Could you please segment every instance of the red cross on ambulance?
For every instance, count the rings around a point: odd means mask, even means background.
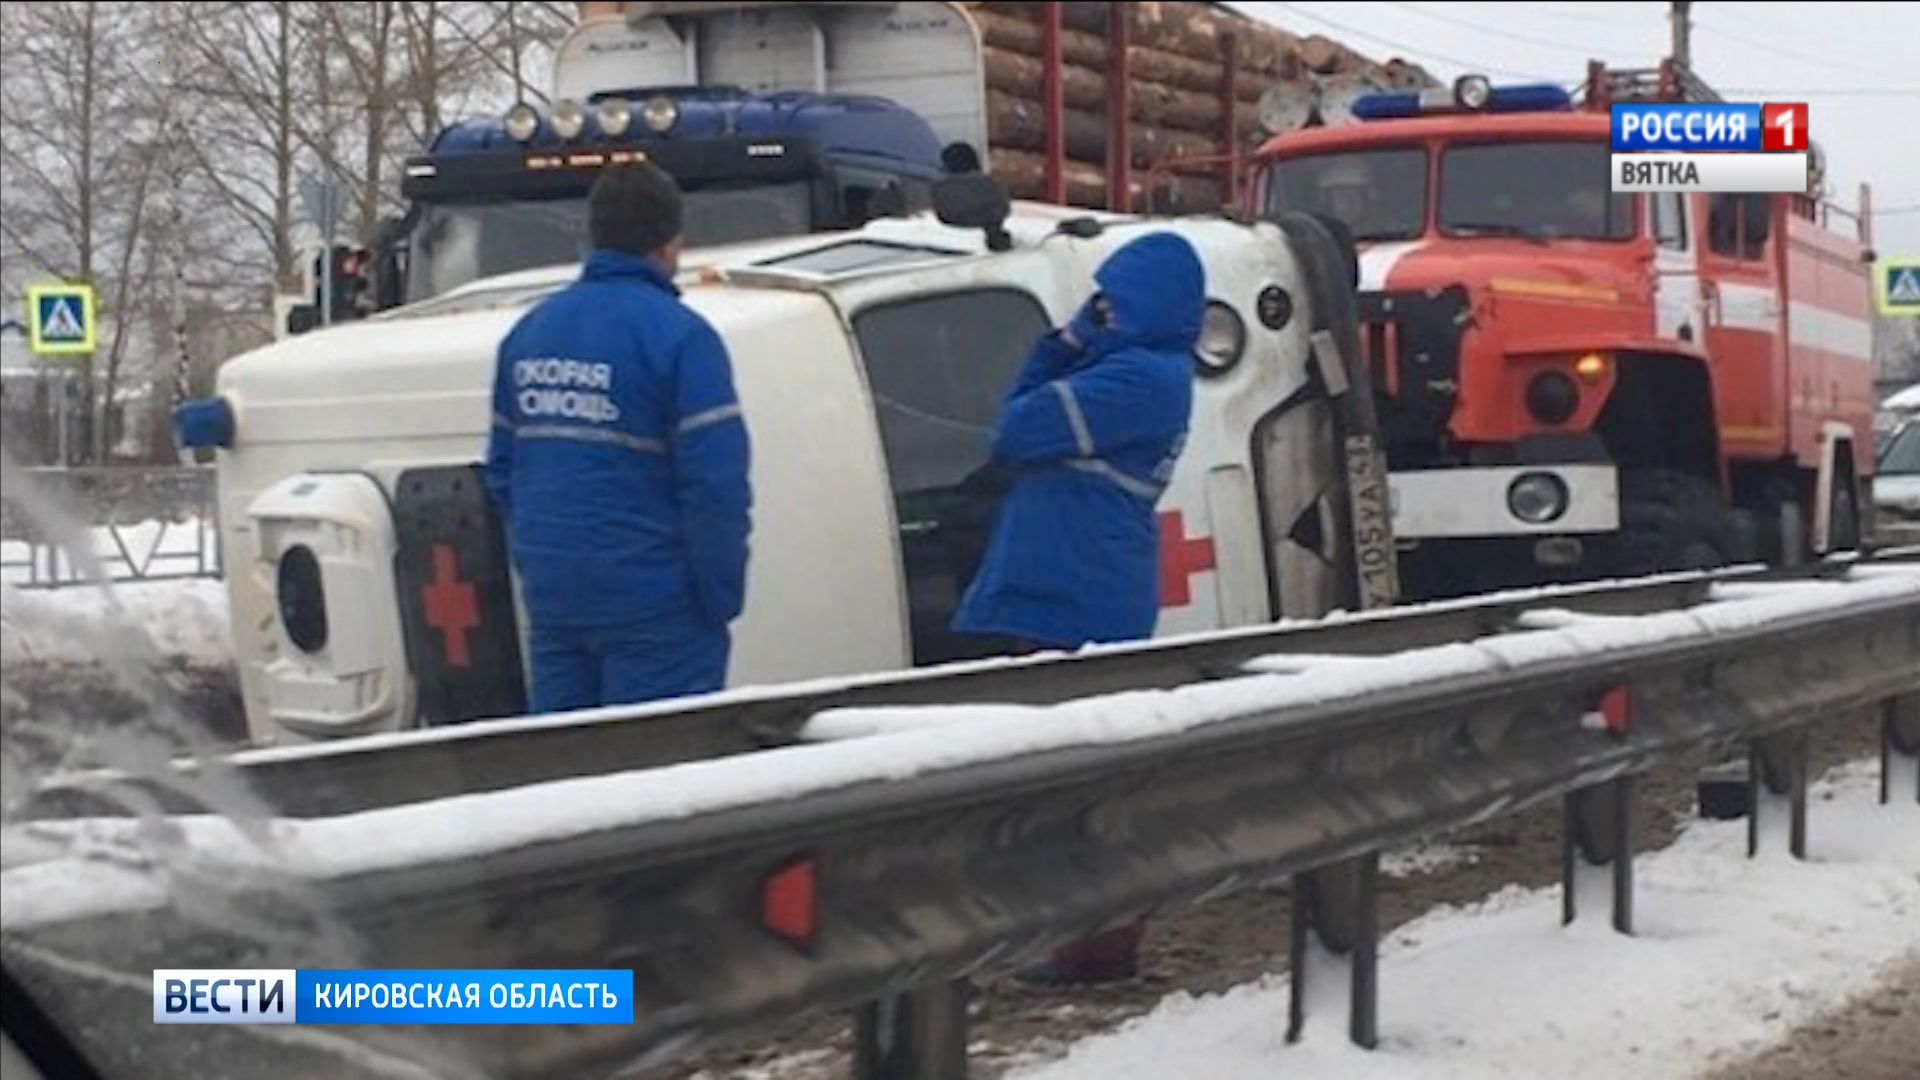
[[[473,584],[460,577],[456,550],[451,544],[439,543],[432,548],[434,580],[421,589],[426,624],[442,633],[445,665],[454,668],[467,668],[471,663],[467,634],[481,625],[477,591]]]
[[[1186,537],[1184,515],[1176,509],[1159,512],[1158,517],[1160,555],[1160,607],[1165,608],[1185,607],[1194,602],[1190,579],[1196,574],[1216,570],[1216,553],[1212,538],[1205,536]]]

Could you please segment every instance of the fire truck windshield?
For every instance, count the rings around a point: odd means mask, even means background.
[[[555,199],[511,201],[425,202],[410,235],[407,272],[407,298],[410,303],[428,299],[480,278],[580,260],[588,248],[585,196]],[[812,188],[805,180],[788,183],[735,188],[705,187],[686,192],[686,233],[689,246],[708,246],[769,237],[807,233],[812,223]]]
[[[1344,222],[1357,240],[1409,239],[1420,234],[1424,229],[1427,179],[1426,152],[1415,147],[1338,153],[1279,159],[1270,169],[1266,198],[1267,213],[1295,210],[1328,214]]]
[[[1577,141],[1464,143],[1444,149],[1440,163],[1439,222],[1442,233],[1452,236],[1518,235],[1538,239],[1571,238],[1622,240],[1633,235],[1631,195],[1609,193],[1608,148],[1604,143]],[[1527,177],[1525,184],[1514,184],[1513,177]]]

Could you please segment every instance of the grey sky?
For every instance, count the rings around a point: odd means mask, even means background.
[[[1872,183],[1875,208],[1907,211],[1875,215],[1874,248],[1882,255],[1920,255],[1920,3],[1826,2],[1817,4],[1706,2],[1693,4],[1694,68],[1729,100],[1807,102],[1812,136],[1826,151],[1837,201],[1853,209],[1861,180]],[[1582,81],[1588,57],[1620,66],[1649,66],[1669,51],[1667,3],[1397,2],[1245,2],[1229,5],[1298,33],[1324,33],[1376,58],[1404,55],[1446,79],[1470,70],[1486,72],[1497,82],[1539,78],[1570,84]]]

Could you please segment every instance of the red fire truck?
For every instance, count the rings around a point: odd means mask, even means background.
[[[1355,122],[1282,133],[1256,153],[1254,195],[1261,211],[1310,210],[1345,222],[1358,247],[1363,347],[1369,352],[1393,482],[1403,575],[1414,594],[1436,595],[1541,581],[1697,567],[1760,557],[1783,562],[1858,545],[1871,501],[1871,347],[1865,187],[1859,214],[1848,214],[1824,199],[1816,165],[1806,194],[1616,194],[1609,191],[1609,101],[1680,99],[1711,93],[1670,63],[1650,72],[1591,71],[1584,106],[1556,85],[1495,88],[1473,75],[1440,92],[1381,93],[1351,103]]]

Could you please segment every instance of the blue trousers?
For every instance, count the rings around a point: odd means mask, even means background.
[[[532,713],[549,713],[606,705],[632,704],[723,689],[731,641],[725,626],[716,628],[679,620],[591,628],[541,627],[536,621],[530,635],[532,688],[529,701]]]

